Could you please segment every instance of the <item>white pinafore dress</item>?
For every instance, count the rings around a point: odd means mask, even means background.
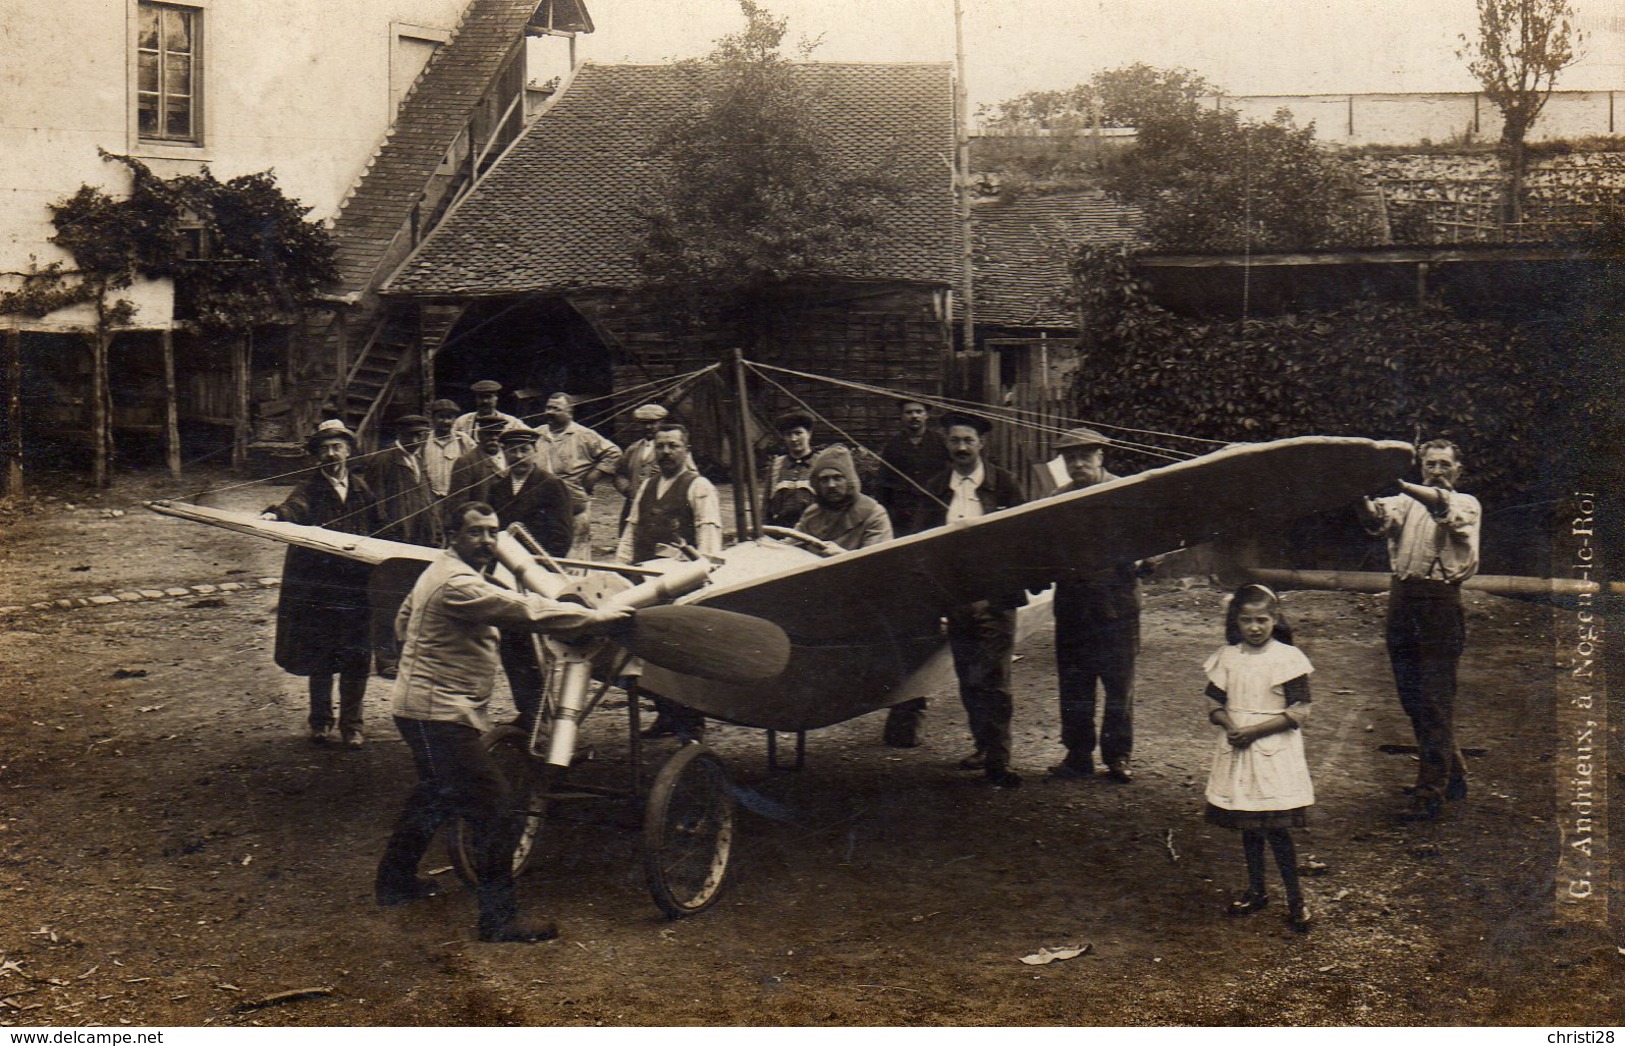
[[[1222,728],[1217,728],[1214,755],[1206,793],[1209,821],[1234,828],[1300,827],[1307,823],[1307,808],[1315,802],[1300,728],[1268,735],[1243,748],[1231,747]],[[1313,666],[1299,648],[1273,640],[1259,648],[1244,643],[1221,648],[1203,664],[1208,680],[1227,694],[1226,707],[1236,727],[1247,727],[1282,713],[1288,707],[1284,683],[1313,672]]]

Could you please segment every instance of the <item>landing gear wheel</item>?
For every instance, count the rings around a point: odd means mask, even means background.
[[[652,786],[645,813],[644,858],[648,886],[657,905],[672,920],[703,912],[716,901],[725,884],[735,827],[735,804],[724,765],[714,752],[702,744],[688,744],[679,749],[661,768]]]
[[[513,875],[519,876],[529,867],[539,841],[549,802],[547,774],[529,753],[530,733],[513,726],[502,726],[487,732],[482,740],[512,792],[511,816],[521,820],[512,857]],[[478,865],[472,842],[472,832],[466,821],[460,817],[450,820],[446,833],[446,846],[452,866],[458,877],[469,886],[478,885]]]

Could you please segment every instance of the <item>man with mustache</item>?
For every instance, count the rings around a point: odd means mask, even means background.
[[[487,708],[496,670],[499,630],[532,633],[600,628],[627,616],[624,610],[591,609],[497,586],[486,575],[495,562],[500,523],[488,504],[466,501],[453,513],[454,531],[450,546],[426,568],[404,604],[395,624],[403,652],[391,702],[395,724],[411,753],[419,781],[406,801],[377,870],[374,896],[380,907],[392,908],[441,893],[438,883],[417,876],[417,867],[439,828],[449,817],[462,817],[469,830],[478,878],[478,934],[480,941],[527,943],[547,940],[559,935],[554,922],[521,916],[515,896],[512,857],[519,827],[509,787],[480,738],[491,727]]]
[[[1432,440],[1419,447],[1418,458],[1423,484],[1399,480],[1400,495],[1362,500],[1361,509],[1369,533],[1386,537],[1393,576],[1389,596],[1386,642],[1400,702],[1411,721],[1420,753],[1419,775],[1401,820],[1428,821],[1440,815],[1443,799],[1465,799],[1468,791],[1463,760],[1455,739],[1454,718],[1458,663],[1466,640],[1460,588],[1478,569],[1481,511],[1477,498],[1454,490],[1464,468],[1460,450],[1448,440]]]
[[[1025,601],[1025,593],[1019,589],[952,608],[947,615],[947,632],[961,695],[976,749],[958,765],[964,771],[982,770],[990,784],[1002,788],[1019,788],[1022,779],[1010,769],[1013,704],[1010,681],[1017,608]],[[967,414],[948,414],[941,420],[951,467],[933,477],[925,486],[932,500],[924,504],[921,514],[922,529],[979,517],[1020,504],[1023,500],[1014,477],[1007,471],[982,459],[983,437],[992,426],[985,418]]]
[[[339,676],[339,727],[345,747],[356,750],[364,745],[363,704],[371,661],[368,584],[371,572],[369,564],[292,545],[287,550],[279,595],[274,661],[288,673],[308,677],[310,741],[325,745],[334,728],[333,699],[334,676]],[[307,450],[318,466],[303,476],[285,501],[267,508],[260,518],[322,527],[351,534],[373,535],[385,524],[376,499],[364,479],[350,470],[349,463],[358,442],[341,420],[323,421],[307,440]]]

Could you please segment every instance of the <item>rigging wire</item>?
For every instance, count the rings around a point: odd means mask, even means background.
[[[758,371],[757,376],[786,395],[803,409],[848,441],[853,446],[863,451],[905,480],[921,494],[945,508],[947,504],[930,492],[919,483],[863,444],[784,386],[769,376]],[[749,361],[745,361],[747,367],[755,368]]]
[[[1027,429],[1057,434],[1067,431],[1065,427],[1042,425],[1026,420],[1020,416],[1035,413],[1015,408],[995,408],[960,400],[949,400],[912,394],[902,394],[841,379],[835,379],[775,366],[746,361],[747,365],[759,373],[762,368],[885,396],[889,398],[922,402],[993,421],[1003,422]],[[1172,461],[1184,460],[1195,455],[1187,452],[1175,452],[1164,448],[1118,438],[1114,441],[1125,449],[1151,457]],[[1122,428],[1115,426],[1102,426],[1110,428]]]

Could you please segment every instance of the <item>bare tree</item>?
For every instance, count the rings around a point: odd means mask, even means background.
[[[1573,28],[1573,10],[1569,0],[1477,0],[1479,19],[1477,40],[1461,35],[1463,46],[1458,53],[1503,117],[1501,140],[1503,159],[1509,178],[1505,209],[1507,220],[1522,221],[1527,161],[1526,136],[1545,105],[1560,72],[1576,61],[1582,33]]]

